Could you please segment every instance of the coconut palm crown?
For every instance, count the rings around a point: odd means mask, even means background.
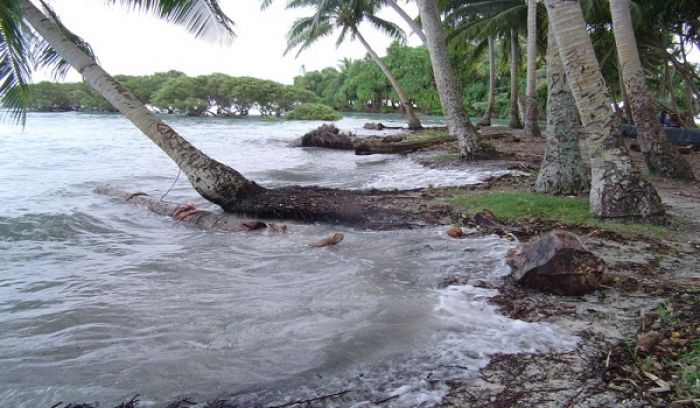
[[[38,69],[47,69],[52,71],[55,78],[60,79],[66,74],[70,66],[48,42],[31,27],[23,14],[23,8],[30,0],[4,0],[0,12],[0,102],[5,109],[3,116],[17,122],[25,123],[28,96],[28,84],[31,80],[32,73]],[[183,26],[198,38],[217,41],[226,44],[231,42],[235,36],[232,29],[233,21],[222,12],[217,0],[107,0],[108,5],[124,5],[132,10],[152,14],[166,21]],[[63,25],[54,10],[43,0],[39,0],[38,4],[46,18],[59,28],[62,34],[90,57],[95,58],[92,50],[86,42]]]

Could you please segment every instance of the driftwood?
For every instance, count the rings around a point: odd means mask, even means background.
[[[228,213],[214,212],[200,209],[191,203],[178,204],[165,201],[142,192],[132,193],[126,193],[116,188],[108,186],[101,186],[94,189],[97,193],[119,198],[128,203],[144,207],[155,213],[173,217],[174,220],[185,222],[203,229],[227,232],[244,232],[268,227],[277,233],[286,233],[287,225],[279,224],[268,224],[264,222],[255,220],[245,220]]]
[[[339,243],[344,240],[344,236],[342,233],[336,232],[320,240],[309,243],[308,246],[313,247],[321,247],[337,245]]]
[[[363,125],[364,130],[365,129],[374,130],[395,129],[402,129],[402,127],[400,126],[387,126],[380,122],[378,123],[372,122],[368,122]]]
[[[357,144],[355,150],[355,155],[361,155],[384,154],[400,154],[413,152],[420,149],[427,148],[435,146],[456,140],[452,138],[441,138],[422,141],[406,141],[390,143],[378,142],[380,143],[374,143],[367,141]]]
[[[581,295],[591,292],[599,287],[601,277],[605,269],[604,261],[583,247],[576,236],[569,232],[561,230],[554,230],[538,238],[510,250],[507,255],[507,263],[512,269],[512,276],[520,285],[561,295]]]

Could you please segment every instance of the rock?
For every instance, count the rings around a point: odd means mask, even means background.
[[[569,232],[561,230],[554,230],[529,242],[510,250],[507,255],[507,264],[512,268],[512,275],[518,284],[531,288],[561,295],[583,295],[599,288],[600,280],[605,269],[604,261],[583,247],[576,236]]]
[[[301,138],[301,147],[315,147],[335,149],[352,150],[354,147],[352,139],[350,135],[343,133],[334,125],[324,124],[318,128],[307,133]]]
[[[461,228],[455,226],[451,226],[447,231],[447,235],[453,238],[460,238],[464,236],[464,233]]]

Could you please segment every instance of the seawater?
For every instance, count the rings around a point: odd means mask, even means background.
[[[375,232],[321,224],[289,223],[289,234],[278,235],[265,231],[231,234],[202,231],[93,192],[96,186],[106,184],[159,196],[170,190],[167,200],[189,201],[214,209],[195,193],[173,163],[120,115],[76,113],[30,114],[25,128],[0,123],[0,407],[49,407],[58,403],[95,403],[109,407],[138,394],[143,406],[161,406],[178,399],[196,400],[229,399],[243,406],[269,406],[341,392],[341,396],[323,401],[322,406],[365,406],[393,396],[383,406],[431,406],[447,392],[446,380],[469,378],[494,354],[571,349],[577,339],[545,325],[512,320],[499,314],[486,300],[497,292],[476,287],[475,282],[495,280],[507,272],[502,258],[512,244],[495,236],[455,240],[444,235],[444,228]],[[321,123],[163,116],[165,120],[202,150],[265,186],[312,185],[356,189],[399,189],[476,183],[495,170],[428,170],[407,156],[355,156],[350,152],[292,148],[290,143]],[[336,123],[341,129],[367,135],[361,124],[370,120],[400,126],[398,117],[355,115]],[[339,246],[317,249],[304,245],[336,230],[346,234]],[[468,276],[467,284],[442,288],[440,283],[448,275]]]

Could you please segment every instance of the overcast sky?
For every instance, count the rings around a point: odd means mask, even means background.
[[[295,59],[295,51],[283,57],[286,42],[286,33],[294,20],[299,17],[312,14],[310,10],[287,11],[283,8],[287,0],[276,0],[272,7],[260,12],[259,0],[220,0],[221,7],[237,23],[234,27],[237,37],[231,46],[222,46],[196,39],[182,27],[162,22],[153,17],[124,9],[118,6],[106,6],[104,0],[50,0],[51,4],[66,26],[89,42],[95,51],[101,65],[111,74],[126,74],[141,75],[176,69],[192,76],[219,72],[237,76],[247,75],[291,84],[293,77],[301,73],[302,65],[309,71],[335,65],[342,57],[359,58],[365,56],[365,49],[356,41],[348,41],[336,49],[335,36],[322,39]],[[390,41],[387,37],[370,27],[362,25],[360,30],[379,54],[383,56]],[[381,16],[402,26],[408,34],[409,30],[391,9],[382,10]],[[41,72],[36,74],[34,81],[51,79],[47,73]],[[67,76],[66,81],[78,81],[81,77],[74,71]],[[410,5],[405,8],[413,16],[417,15],[417,9]],[[413,35],[408,44],[416,45],[421,42]]]

